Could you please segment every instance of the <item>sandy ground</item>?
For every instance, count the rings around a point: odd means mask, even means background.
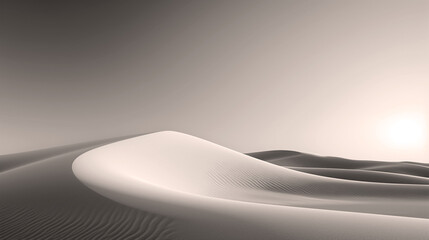
[[[291,151],[273,151],[243,154],[192,136],[176,132],[167,131],[124,139],[113,139],[11,155],[0,156],[0,239],[218,239],[330,239],[357,239],[429,239],[429,166],[423,163],[362,161],[317,156]]]

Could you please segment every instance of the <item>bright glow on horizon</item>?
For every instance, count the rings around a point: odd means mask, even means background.
[[[405,149],[416,148],[421,148],[425,146],[427,137],[427,122],[423,114],[408,114],[404,113],[404,114],[395,115],[388,118],[383,125],[383,131],[382,136],[386,143],[391,146],[395,148]]]

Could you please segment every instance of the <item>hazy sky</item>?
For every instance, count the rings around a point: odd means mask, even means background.
[[[424,147],[412,148],[395,148],[380,137],[380,126],[392,115],[411,113],[424,116],[429,108],[429,1],[402,0],[368,1],[195,1],[76,1],[1,1],[0,9],[0,154],[22,151],[108,137],[165,130],[175,130],[198,136],[239,151],[247,152],[277,149],[289,149],[323,155],[331,155],[359,159],[429,161],[429,152]]]

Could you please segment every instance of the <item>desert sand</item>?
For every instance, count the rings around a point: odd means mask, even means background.
[[[366,161],[317,156],[291,151],[272,151],[244,154],[193,136],[171,131],[166,131],[124,139],[114,139],[0,157],[0,239],[7,239],[274,239],[351,239],[429,239],[429,166],[423,163]]]

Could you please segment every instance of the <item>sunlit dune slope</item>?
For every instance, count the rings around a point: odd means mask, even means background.
[[[345,235],[349,239],[426,239],[429,233],[427,229],[429,220],[409,217],[428,218],[428,213],[429,187],[424,184],[399,184],[348,180],[314,175],[286,168],[248,156],[195,137],[180,133],[167,131],[142,136],[113,143],[87,152],[76,159],[73,165],[73,171],[80,180],[96,192],[121,203],[167,216],[173,216],[182,220],[179,225],[180,233],[188,239],[220,239],[215,233],[223,233],[223,239],[259,239],[263,236],[273,239],[344,239]],[[354,165],[368,167],[370,161],[361,163],[357,161]],[[328,167],[342,160],[329,161]],[[349,165],[347,161],[338,165]],[[320,209],[340,210],[342,211],[329,211]]]

